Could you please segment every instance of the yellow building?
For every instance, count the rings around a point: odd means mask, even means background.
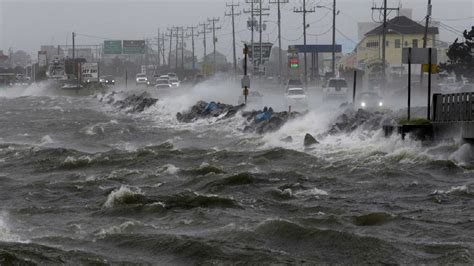
[[[386,37],[386,55],[387,71],[402,66],[402,49],[411,47],[415,48],[419,47],[419,48],[423,47],[423,42],[425,27],[422,25],[404,16],[400,16],[394,18],[387,22]],[[381,62],[382,58],[382,45],[383,27],[382,25],[366,33],[364,38],[358,45],[356,49],[357,61],[358,68],[365,69],[375,62]],[[428,40],[427,47],[435,47],[436,38],[439,33],[438,27],[430,27],[428,30]]]

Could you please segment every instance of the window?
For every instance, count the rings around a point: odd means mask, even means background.
[[[408,47],[408,41],[405,41],[404,44],[405,47]]]
[[[377,41],[369,41],[370,42],[367,42],[366,46],[367,48],[371,48],[378,47],[379,46],[379,42]]]
[[[417,39],[413,39],[412,42],[412,47],[414,48],[418,48],[418,40]]]
[[[395,48],[401,48],[401,43],[400,39],[396,39],[395,42]]]
[[[386,41],[386,47],[389,47],[389,41]]]

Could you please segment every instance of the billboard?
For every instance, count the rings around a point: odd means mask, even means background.
[[[411,64],[429,64],[429,52],[430,48],[407,48],[403,48],[402,53],[402,63],[404,64],[408,64],[409,59],[409,55],[410,49],[411,49]],[[431,64],[437,64],[437,49],[435,48],[431,48],[432,49],[431,56]]]
[[[99,81],[99,68],[98,63],[82,63],[81,68],[81,74],[82,80],[91,82],[94,81]]]
[[[249,47],[249,53],[248,55],[251,62],[256,65],[264,64],[269,60],[273,44],[271,43],[262,43],[262,44],[261,48],[259,43],[254,43],[253,48]],[[262,61],[264,61],[260,63],[260,53],[262,56]]]
[[[47,52],[45,51],[39,51],[38,54],[38,63],[39,67],[42,67],[47,66]]]
[[[144,40],[123,40],[123,54],[144,54],[146,45]]]
[[[108,40],[104,41],[104,54],[108,55],[121,54],[122,54],[122,41],[120,40]]]

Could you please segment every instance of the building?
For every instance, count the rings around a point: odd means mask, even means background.
[[[425,27],[422,25],[404,16],[398,16],[388,21],[386,32],[386,63],[390,66],[402,66],[402,49],[410,47],[416,48],[419,47],[423,47],[423,42]],[[355,50],[357,57],[358,68],[363,69],[372,62],[381,61],[382,57],[382,46],[383,26],[381,25],[364,34],[364,38],[360,41]],[[428,40],[427,47],[436,47],[438,31],[440,30],[436,27],[429,27],[428,32]]]

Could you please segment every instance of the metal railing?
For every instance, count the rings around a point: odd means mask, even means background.
[[[465,92],[467,93],[445,94],[433,94],[433,122],[467,122],[474,121],[474,92]]]

